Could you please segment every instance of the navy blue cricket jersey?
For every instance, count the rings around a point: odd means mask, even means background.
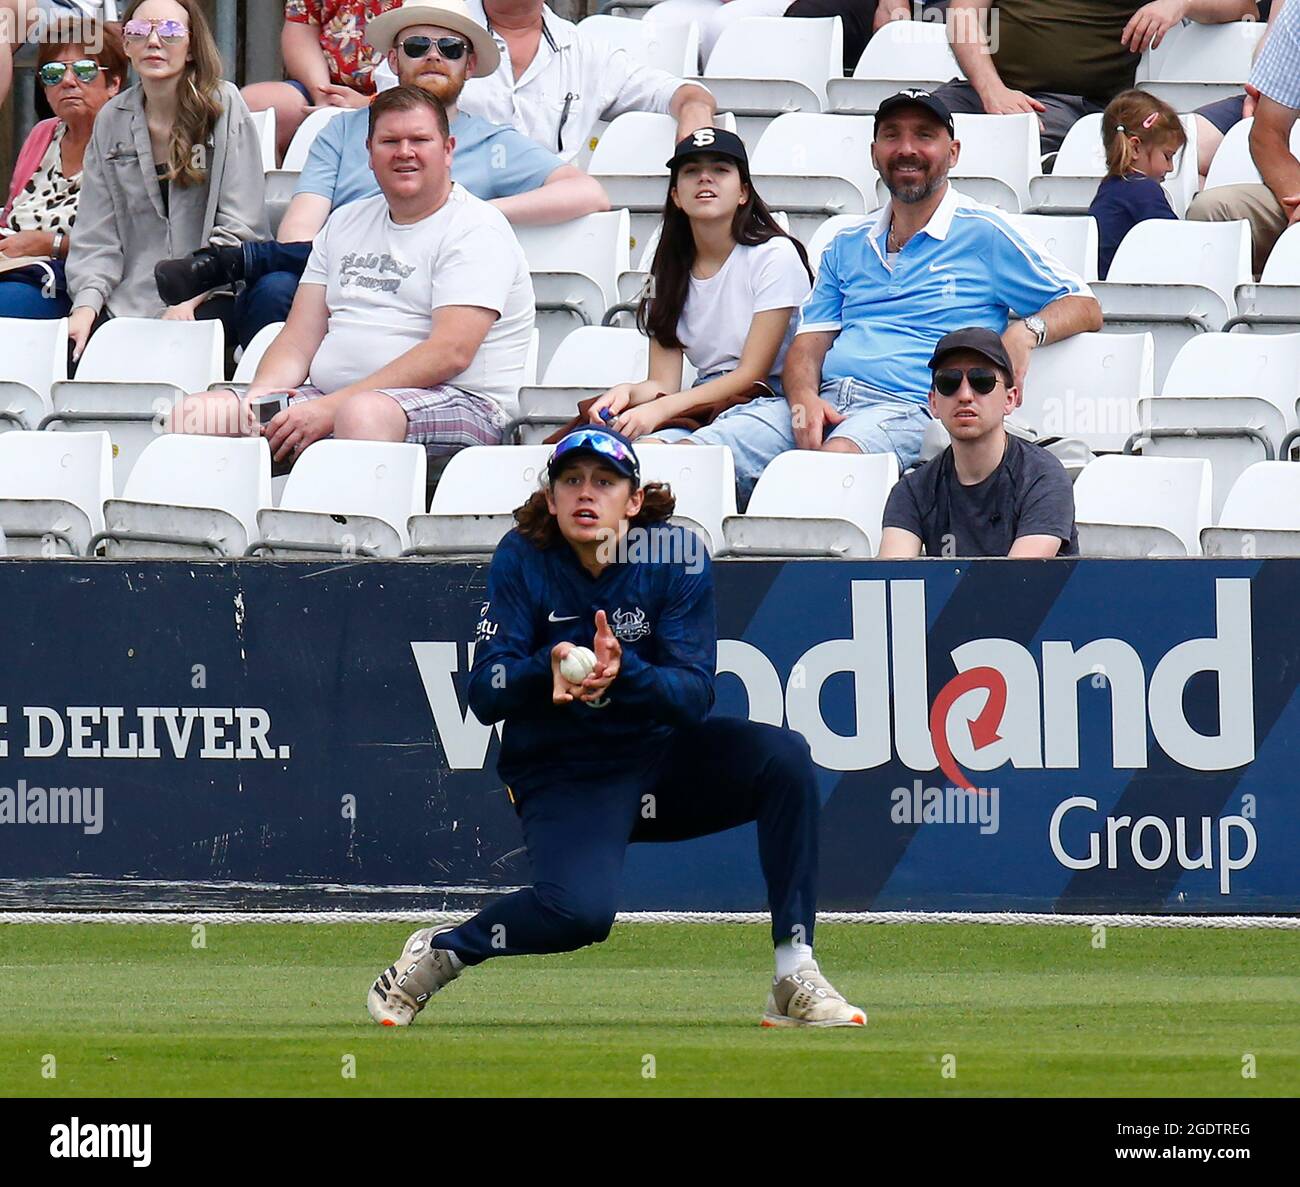
[[[659,749],[675,727],[702,722],[713,704],[717,641],[711,565],[705,549],[678,527],[662,524],[648,529],[642,541],[654,536],[653,556],[667,558],[641,563],[631,559],[607,566],[599,577],[590,576],[567,541],[540,549],[515,530],[504,536],[493,557],[488,578],[488,599],[479,626],[469,689],[469,706],[482,723],[505,721],[498,769],[503,781],[525,783],[542,772],[599,767],[607,770],[611,761],[634,761]],[[552,703],[551,650],[561,640],[593,648],[596,612],[603,609],[622,648],[621,669],[599,707],[577,701],[559,706]]]

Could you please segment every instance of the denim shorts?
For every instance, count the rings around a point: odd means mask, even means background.
[[[859,381],[847,378],[824,382],[819,395],[846,417],[826,435],[826,441],[843,438],[853,442],[862,453],[896,453],[901,471],[918,461],[925,427],[932,420],[926,404],[881,391]],[[789,402],[783,397],[762,397],[724,411],[714,422],[691,435],[693,443],[729,445],[735,462],[738,497],[746,503],[764,467],[780,453],[796,448]]]

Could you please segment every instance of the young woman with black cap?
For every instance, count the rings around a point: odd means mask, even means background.
[[[752,185],[745,148],[739,137],[723,129],[702,128],[680,142],[668,166],[671,172],[660,240],[651,265],[651,286],[638,311],[638,326],[651,337],[649,376],[644,382],[620,384],[595,401],[588,414],[593,423],[607,422],[630,438],[677,442],[727,408],[759,396],[781,395],[780,372],[795,326],[797,308],[811,290],[812,276],[804,247],[779,227]],[[695,386],[683,391],[683,358],[689,358],[698,375]]]

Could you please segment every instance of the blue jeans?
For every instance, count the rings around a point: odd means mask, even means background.
[[[284,244],[274,241],[256,241],[243,243],[246,287],[237,299],[235,311],[236,332],[240,345],[247,348],[257,333],[267,325],[286,320],[312,249],[312,242]]]
[[[826,434],[825,440],[848,439],[864,453],[896,453],[901,471],[914,464],[919,458],[925,427],[932,419],[925,404],[889,393],[848,377],[823,383],[819,395],[846,417]],[[726,410],[713,423],[692,434],[692,441],[701,444],[721,444],[731,447],[736,469],[738,502],[745,506],[764,467],[780,453],[796,448],[790,405],[784,397],[763,397]]]
[[[681,427],[670,427],[658,430],[647,436],[664,443],[679,443],[689,439],[693,440],[697,431]],[[692,385],[692,389],[727,375],[727,370],[713,373],[698,375]],[[770,376],[765,382],[777,395],[784,395],[779,376]]]

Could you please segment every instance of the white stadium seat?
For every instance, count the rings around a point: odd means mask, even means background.
[[[53,411],[44,426],[58,430],[107,431],[112,441],[114,491],[123,494],[128,474],[145,447],[161,432],[175,403],[189,393],[205,391],[224,378],[224,333],[220,320],[170,321],[122,317],[109,319],[91,336],[74,379],[57,382],[52,389]]]
[[[263,170],[269,172],[276,169],[277,165],[276,155],[277,137],[276,112],[274,108],[268,108],[264,110],[250,113],[254,126],[257,131],[261,149]]]
[[[700,37],[698,24],[691,22],[680,24],[654,23],[608,15],[592,15],[579,22],[577,28],[580,36],[626,50],[637,63],[664,70],[677,77],[698,76],[700,64],[699,57]]]
[[[792,235],[806,243],[826,218],[842,214],[860,214],[875,208],[877,174],[870,157],[872,130],[870,121],[851,116],[808,113],[791,113],[778,116],[768,125],[749,159],[754,185],[770,209],[786,212]]]
[[[950,48],[945,24],[939,21],[891,20],[874,34],[859,58],[851,78],[842,78],[834,71],[827,84],[827,111],[846,114],[874,114],[882,100],[905,88],[934,89],[950,81],[964,76]]]
[[[959,158],[949,175],[956,189],[973,198],[1015,213],[1026,209],[1029,203],[1029,180],[1039,171],[1041,158],[1040,132],[1036,114],[1024,113],[1009,115],[993,115],[954,113],[955,137],[962,143]],[[881,197],[882,202],[889,198],[886,192]]]
[[[1200,555],[1200,531],[1211,524],[1212,484],[1210,464],[1204,460],[1105,455],[1086,465],[1073,486],[1081,555],[1094,556],[1137,557]]]
[[[1055,216],[1031,214],[1007,214],[1008,221],[1028,239],[1080,275],[1085,282],[1090,284],[1098,279],[1099,234],[1095,218],[1086,215],[1074,216]]]
[[[1232,485],[1253,462],[1275,458],[1285,436],[1297,427],[1296,405],[1300,392],[1300,333],[1281,335],[1215,333],[1195,336],[1180,349],[1159,392],[1139,402],[1140,428],[1133,443],[1146,456],[1203,458],[1211,463],[1216,499],[1212,510],[1216,519]]]
[[[728,516],[722,521],[727,555],[860,558],[874,557],[879,549],[885,500],[900,475],[894,453],[868,455],[827,453],[793,449],[777,456],[761,473],[745,514]]]
[[[756,145],[767,121],[788,111],[820,112],[826,108],[826,80],[842,72],[842,23],[839,17],[791,20],[783,17],[755,17],[731,21],[719,37],[706,66],[704,83],[714,95],[718,109],[735,114],[739,136],[749,145]]]
[[[643,483],[664,482],[669,483],[676,498],[676,509],[672,522],[687,526],[704,540],[711,554],[720,551],[724,545],[723,521],[737,512],[734,465],[730,449],[724,446],[675,444],[638,445],[636,452],[640,462]]]
[[[1138,402],[1153,393],[1153,342],[1149,333],[1131,334],[1082,333],[1033,351],[1025,381],[1022,405],[1011,415],[1014,421],[1033,429],[1039,437],[1078,437],[1095,451],[1119,451],[1139,425]]]
[[[398,557],[406,547],[408,518],[422,508],[426,488],[427,456],[425,447],[414,443],[324,439],[313,443],[298,458],[285,485],[279,508],[260,508],[257,517],[258,541],[251,545],[248,554],[293,559],[307,556]]]
[[[630,268],[629,215],[625,209],[589,214],[559,225],[540,227],[516,227],[516,234],[529,265],[536,298],[537,327],[541,335],[539,364],[543,373],[561,338],[579,325],[599,325],[607,309],[618,303],[618,276]]]
[[[266,438],[233,438],[169,434],[157,438],[144,451],[128,479],[123,499],[108,499],[104,506],[105,526],[101,537],[107,558],[210,558],[242,557],[256,535],[257,511],[271,505],[271,458]]]
[[[1291,332],[1300,326],[1300,226],[1292,225],[1285,230],[1276,242],[1266,261],[1259,283],[1252,282],[1239,285],[1235,293],[1238,315],[1224,325],[1226,331],[1239,324],[1263,332]]]
[[[503,536],[514,527],[513,512],[540,488],[552,447],[545,445],[502,445],[464,448],[450,459],[434,492],[428,514],[416,514],[409,518],[410,553],[414,555],[446,555],[492,553]]]
[[[0,530],[6,538],[9,556],[55,557],[85,556],[93,536],[103,528],[103,505],[112,493],[111,446],[107,432],[64,434],[17,431],[0,435]]]
[[[281,168],[266,170],[266,202],[271,232],[275,234],[292,197],[316,136],[330,120],[344,113],[344,107],[315,107],[299,127],[288,148]]]
[[[263,327],[244,350],[238,362],[234,377],[234,382],[247,384],[252,382],[258,366],[267,350],[283,328],[286,323],[276,322]]]
[[[1158,46],[1145,52],[1138,66],[1137,86],[1163,99],[1179,112],[1191,112],[1206,104],[1239,94],[1250,74],[1253,56],[1267,28],[1262,20],[1242,21],[1218,24],[1184,23],[1169,30]]]
[[[0,433],[13,430],[36,430],[52,410],[51,391],[54,384],[66,379],[68,362],[68,324],[66,318],[45,320],[0,318],[0,356],[5,359],[4,379],[0,381]]]
[[[1104,145],[1101,134],[1102,113],[1091,113],[1082,117],[1071,126],[1054,160],[1051,174],[1043,175],[1037,172],[1030,178],[1028,211],[1056,215],[1086,215],[1107,170]],[[1175,157],[1174,168],[1161,184],[1173,210],[1181,219],[1199,189],[1198,158],[1198,135],[1195,117],[1183,114],[1180,118],[1188,141]]]
[[[599,395],[616,384],[643,380],[648,372],[649,340],[635,329],[609,326],[583,326],[563,339],[547,367],[543,384],[522,387],[519,394],[519,417],[514,426],[520,430],[522,444],[537,444],[576,415],[579,401]]]
[[[1237,184],[1262,184],[1262,179],[1252,157],[1249,143],[1254,117],[1243,118],[1231,127],[1216,151],[1206,178],[1205,190]],[[1300,122],[1291,128],[1290,147],[1293,154],[1300,153]]]
[[[1251,241],[1249,224],[1243,220],[1219,223],[1173,220],[1145,220],[1132,228],[1121,242],[1113,258],[1107,280],[1091,286],[1102,307],[1106,330],[1149,330],[1155,338],[1157,390],[1163,385],[1165,375],[1178,349],[1195,333],[1218,331],[1235,312],[1234,295],[1239,285],[1251,281]]]
[[[856,227],[872,220],[867,215],[839,215],[824,220],[807,243],[807,248],[810,264],[815,276],[818,270],[821,257],[831,240],[842,231]]]
[[[1282,461],[1255,462],[1240,475],[1229,492],[1215,526],[1203,528],[1201,534],[1204,555],[1223,557],[1300,556],[1300,465]]]

